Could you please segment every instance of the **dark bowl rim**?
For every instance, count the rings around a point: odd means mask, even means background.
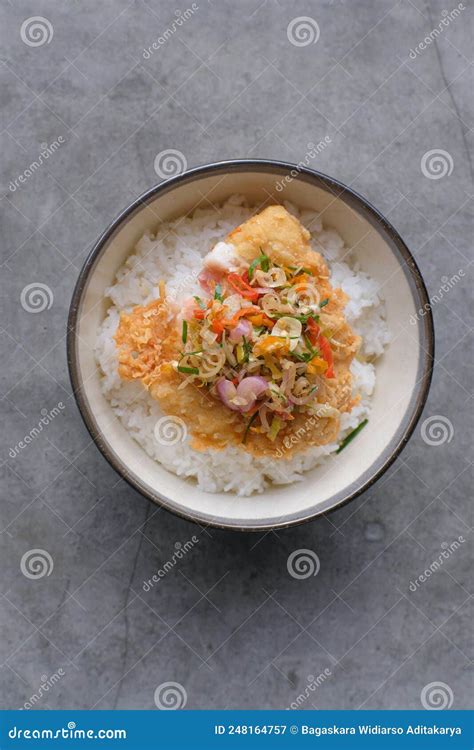
[[[72,391],[84,423],[94,443],[116,472],[133,488],[151,502],[188,521],[194,522],[202,527],[212,527],[224,530],[262,532],[274,529],[290,528],[322,517],[344,506],[371,488],[390,467],[401,453],[413,433],[421,415],[427,399],[433,374],[435,343],[433,318],[427,289],[420,270],[412,254],[398,232],[382,213],[365,198],[345,184],[325,174],[300,165],[270,159],[239,159],[214,162],[189,169],[150,188],[117,215],[95,242],[81,269],[72,295],[67,322],[67,359]],[[177,186],[211,174],[248,171],[252,170],[279,173],[296,171],[298,176],[328,191],[338,198],[349,197],[351,201],[345,201],[350,206],[354,202],[375,227],[382,227],[383,231],[390,238],[405,261],[420,298],[420,308],[426,311],[423,317],[427,348],[420,354],[423,361],[421,376],[415,385],[416,400],[407,424],[400,427],[396,445],[376,471],[356,489],[333,504],[302,517],[279,521],[269,524],[258,524],[240,525],[183,511],[167,499],[151,491],[130,473],[109,447],[94,423],[94,419],[82,389],[76,347],[76,330],[83,293],[90,275],[105,246],[119,227],[140,208],[145,206],[159,194],[168,192]]]

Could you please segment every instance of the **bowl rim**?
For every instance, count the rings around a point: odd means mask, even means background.
[[[342,507],[372,487],[394,462],[408,442],[419,420],[428,396],[433,373],[435,344],[433,318],[426,285],[416,261],[398,232],[382,213],[365,198],[345,184],[323,173],[296,164],[270,159],[237,159],[210,163],[189,169],[150,188],[119,213],[98,238],[80,270],[71,299],[67,323],[67,362],[73,394],[83,421],[94,443],[115,471],[133,488],[150,501],[184,519],[199,525],[228,530],[261,532],[279,528],[288,528],[308,522]],[[132,474],[109,446],[98,427],[83,390],[79,369],[76,331],[79,320],[83,293],[93,270],[108,243],[124,223],[141,208],[145,207],[157,196],[171,191],[176,187],[209,175],[246,171],[279,174],[297,171],[297,177],[331,193],[359,211],[369,223],[392,241],[405,262],[402,267],[406,276],[413,281],[420,298],[419,309],[427,310],[422,320],[425,339],[421,353],[417,379],[412,395],[412,403],[408,407],[409,418],[405,424],[401,424],[391,441],[396,443],[393,448],[387,447],[385,458],[376,470],[356,488],[347,492],[342,498],[332,503],[330,498],[317,510],[311,509],[309,513],[296,517],[283,516],[269,524],[229,522],[220,518],[184,510],[170,499],[148,488],[136,475]]]

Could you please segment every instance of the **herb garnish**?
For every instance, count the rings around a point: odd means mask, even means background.
[[[258,415],[258,411],[256,411],[249,420],[246,426],[242,441],[243,444],[245,444],[251,426],[255,420]]]
[[[244,357],[244,362],[248,362],[249,360],[249,356],[252,350],[252,346],[247,340],[245,336],[244,335],[242,345],[243,343]]]
[[[368,423],[368,419],[364,419],[355,429],[350,432],[342,442],[336,452],[336,454],[339,454],[356,436],[366,425]]]
[[[267,272],[269,268],[269,262],[270,260],[268,256],[264,254],[262,254],[254,260],[250,265],[248,269],[248,277],[250,281],[253,277],[254,272],[258,265],[263,271]]]
[[[205,310],[206,308],[205,304],[199,296],[194,296],[193,298],[197,303],[201,310]]]

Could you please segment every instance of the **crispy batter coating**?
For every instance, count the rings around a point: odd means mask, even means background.
[[[176,371],[171,363],[179,358],[181,342],[176,317],[164,296],[144,307],[137,307],[129,314],[122,314],[115,338],[119,352],[119,375],[126,380],[140,380],[165,413],[181,417],[186,423],[192,438],[192,445],[196,450],[220,449],[233,443],[258,456],[290,458],[294,453],[310,446],[324,445],[337,439],[341,412],[350,411],[356,402],[352,395],[352,380],[350,366],[360,344],[360,339],[352,330],[344,316],[344,306],[347,300],[342,290],[331,288],[327,266],[321,255],[311,249],[309,232],[281,206],[271,206],[233,230],[225,240],[233,244],[238,254],[249,263],[263,252],[279,265],[303,267],[311,271],[322,299],[328,297],[330,301],[321,312],[319,324],[324,335],[330,339],[334,360],[334,378],[318,377],[318,415],[297,412],[284,425],[272,443],[260,427],[250,427],[243,442],[246,425],[239,413],[231,410],[211,395],[206,387],[190,383],[183,387],[186,376]]]

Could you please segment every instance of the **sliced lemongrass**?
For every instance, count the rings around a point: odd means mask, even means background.
[[[289,316],[280,318],[273,328],[272,332],[272,336],[283,337],[290,340],[290,350],[293,351],[296,349],[297,343],[302,333],[302,323],[294,318]]]
[[[259,269],[255,271],[255,280],[260,287],[269,288],[276,288],[285,285],[287,281],[285,271],[280,268],[274,267],[265,272]]]

